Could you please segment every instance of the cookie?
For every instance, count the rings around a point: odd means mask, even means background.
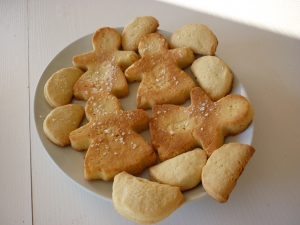
[[[138,223],[145,224],[149,224],[156,223],[163,220],[169,216],[184,203],[184,197],[180,191],[179,187],[174,187],[167,185],[149,181],[149,180],[133,176],[125,172],[122,172],[115,176],[113,184],[113,188],[112,199],[115,210],[123,216]]]
[[[74,96],[78,99],[87,101],[92,96],[101,93],[110,93],[119,98],[125,97],[128,93],[128,85],[124,73],[125,69],[138,59],[138,55],[132,51],[121,51],[121,36],[114,28],[104,27],[95,32],[92,39],[93,51],[79,55],[73,56],[73,65],[86,72],[78,79],[73,88]]]
[[[122,34],[122,44],[123,50],[128,51],[137,51],[138,49],[138,45],[141,38],[147,34],[152,33],[159,27],[159,23],[157,19],[151,16],[141,16],[143,17],[138,17],[136,18],[124,27]]]
[[[189,151],[175,157],[153,166],[149,168],[149,172],[151,180],[161,183],[166,184],[177,187],[179,187],[181,191],[189,190],[199,184],[201,180],[202,167],[206,164],[207,156],[205,152],[202,149],[198,148],[193,150]]]
[[[137,93],[137,108],[144,109],[148,109],[158,104],[164,104],[168,103],[173,104],[182,104],[190,97],[189,93],[195,84],[191,77],[185,72],[182,69],[190,65],[194,61],[195,57],[191,50],[188,48],[181,48],[169,50],[168,46],[169,46],[167,39],[162,34],[156,33],[152,33],[143,37],[140,42],[138,47],[141,58],[126,69],[125,74],[128,82],[141,81]]]
[[[87,101],[85,109],[86,115],[89,122],[85,125],[73,131],[70,135],[71,145],[74,149],[79,151],[88,149],[84,161],[84,179],[91,180],[101,179],[106,181],[113,179],[115,175],[123,171],[136,175],[142,172],[142,170],[156,163],[156,155],[151,145],[144,140],[138,133],[148,129],[149,121],[149,115],[142,109],[123,111],[119,101],[115,96],[107,93],[102,93],[92,97]]]
[[[69,134],[74,130],[78,128],[85,114],[84,110],[81,106],[74,104],[67,104],[69,105],[60,106],[54,109],[48,114],[43,123],[43,130],[46,136],[50,141],[59,146],[65,146],[70,144]]]
[[[242,173],[249,160],[256,150],[251,146],[238,143],[230,143],[224,145],[218,149],[214,151],[203,168],[202,173],[202,183],[203,187],[207,193],[217,201],[222,203],[227,201],[232,191],[236,185],[238,179]]]
[[[49,104],[50,106],[54,108],[65,105],[70,103],[73,96],[73,87],[76,82],[84,72],[77,68],[65,68],[56,72],[49,78],[44,87],[44,95],[46,100]]]
[[[176,31],[175,31],[171,37],[170,42],[170,47],[173,48],[189,47],[195,54],[206,55],[214,55],[216,51],[218,45],[218,41],[216,36],[215,35],[206,25],[200,24],[188,24]]]
[[[192,74],[196,77],[199,85],[213,101],[218,100],[226,95],[231,92],[233,81],[233,75],[230,68],[224,61],[219,58],[215,56],[204,56],[195,60],[191,66],[191,70]]]
[[[154,106],[152,110],[152,117],[149,124],[151,140],[153,146],[158,152],[159,159],[163,161],[176,156],[189,150],[202,146],[203,149],[209,157],[214,151],[223,145],[225,137],[229,135],[235,135],[245,130],[249,125],[253,119],[254,113],[252,106],[246,98],[237,94],[230,94],[215,102],[210,99],[200,87],[192,88],[191,95],[191,106],[185,107],[168,104]]]

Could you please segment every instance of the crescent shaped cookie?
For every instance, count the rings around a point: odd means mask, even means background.
[[[216,200],[222,203],[227,201],[230,194],[236,185],[238,179],[242,173],[245,167],[255,151],[253,147],[248,145],[237,143],[230,143],[224,145],[218,149],[214,151],[203,168],[202,173],[202,184],[207,193]]]
[[[149,172],[151,180],[164,184],[168,184],[172,186],[179,187],[181,191],[189,190],[199,184],[201,180],[202,167],[206,164],[207,157],[206,152],[199,148],[198,148],[193,150],[189,151],[175,157],[153,166],[149,168]]]
[[[175,31],[171,37],[170,42],[170,47],[172,48],[189,47],[195,54],[206,55],[214,55],[216,51],[218,43],[218,41],[215,35],[206,25],[202,24],[188,24],[176,31]]]
[[[168,217],[169,216],[184,203],[184,197],[180,191],[179,187],[174,187],[164,184],[160,184],[156,182],[152,182],[143,178],[135,177],[125,172],[122,172],[115,176],[113,184],[113,190],[112,197],[113,203],[115,210],[123,216],[138,223],[145,224],[149,224],[156,223]]]
[[[191,67],[191,71],[196,78],[199,85],[213,101],[216,101],[228,94],[231,91],[233,82],[233,75],[230,68],[224,61],[219,58],[215,56],[204,56],[199,58],[194,61]]]
[[[52,108],[54,108],[65,105],[70,103],[73,96],[73,87],[76,82],[84,72],[77,68],[65,68],[56,72],[49,78],[44,87],[44,95],[46,100]]]
[[[43,123],[43,130],[47,138],[55,144],[59,146],[65,146],[70,144],[69,134],[74,130],[77,129],[85,114],[84,110],[81,106],[74,104],[67,104],[69,105],[60,106],[54,109],[48,114]]]
[[[126,25],[122,33],[122,44],[123,50],[128,51],[137,51],[138,49],[138,45],[141,38],[147,34],[154,32],[158,27],[159,23],[157,19],[151,16],[141,16],[143,17],[138,17],[136,18],[128,24]]]

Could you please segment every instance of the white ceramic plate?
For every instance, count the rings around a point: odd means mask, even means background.
[[[45,137],[42,126],[45,119],[52,109],[45,100],[43,91],[45,83],[51,76],[55,72],[63,68],[72,67],[72,60],[73,56],[87,52],[92,51],[92,44],[91,42],[93,33],[83,37],[82,37],[65,48],[51,61],[43,73],[37,86],[34,103],[34,114],[36,126],[40,139],[45,148],[46,151],[55,164],[72,180],[77,184],[86,190],[106,200],[111,201],[112,189],[112,181],[106,182],[101,180],[93,181],[88,181],[84,179],[83,171],[84,157],[86,151],[78,152],[74,150],[69,146],[63,148],[55,145]],[[132,83],[134,84],[129,84],[130,92],[126,98],[120,100],[123,110],[136,109],[135,98],[139,82]],[[231,142],[238,142],[246,144],[251,144],[253,135],[253,123],[242,133],[232,137],[227,137],[225,140],[226,143]],[[191,190],[183,192],[187,203],[200,199],[207,195],[201,184]],[[247,97],[247,93],[242,85],[238,80],[236,76],[234,76],[234,81],[233,88],[231,93],[236,93]],[[149,131],[145,131],[141,135],[150,143]],[[157,32],[162,33],[169,40],[171,33],[166,31],[158,30]],[[148,170],[145,170],[141,175],[141,177],[149,178]],[[115,28],[120,33],[122,32],[123,28]],[[187,101],[183,106],[188,106],[191,101]],[[188,67],[185,71],[192,76]],[[151,116],[151,110],[148,110],[149,115]],[[226,58],[222,60],[226,62]]]

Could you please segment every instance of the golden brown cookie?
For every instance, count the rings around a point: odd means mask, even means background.
[[[171,37],[170,42],[170,47],[173,48],[189,47],[195,54],[206,55],[214,55],[216,51],[218,43],[218,41],[215,35],[206,25],[202,24],[188,24],[176,31],[175,31]]]
[[[191,92],[191,104],[188,108],[169,104],[157,105],[152,109],[152,117],[150,120],[150,134],[153,147],[157,150],[160,160],[164,161],[175,156],[187,151],[201,146],[209,156],[217,149],[223,145],[225,137],[229,135],[235,135],[245,130],[249,125],[253,119],[254,113],[252,106],[246,98],[237,94],[231,94],[226,96],[215,102],[210,99],[200,87],[196,87]]]
[[[203,168],[202,173],[202,184],[207,193],[216,200],[222,203],[227,201],[230,194],[236,185],[238,179],[242,173],[249,160],[256,150],[251,146],[238,143],[230,143],[224,145],[218,149],[214,151]]]
[[[101,93],[110,93],[119,98],[125,97],[128,93],[128,85],[123,72],[129,66],[138,59],[138,55],[132,51],[121,51],[121,36],[114,28],[104,27],[95,32],[92,39],[93,51],[79,55],[73,57],[73,65],[81,69],[86,72],[78,79],[74,86],[74,96],[78,99],[83,100],[87,100],[93,95]]]
[[[219,58],[215,56],[204,56],[199,58],[194,61],[191,67],[191,71],[196,78],[199,85],[213,101],[216,101],[228,94],[231,91],[233,82],[233,75],[230,68],[224,61]]]
[[[159,23],[157,19],[151,16],[142,16],[136,18],[128,24],[125,27],[122,33],[122,44],[123,50],[128,51],[137,51],[138,49],[138,45],[141,38],[147,34],[154,32],[158,27]]]
[[[46,100],[49,104],[50,106],[54,108],[65,105],[70,103],[73,96],[73,87],[76,82],[84,72],[77,68],[65,68],[56,72],[49,78],[44,87],[44,95]]]
[[[168,217],[169,216],[184,203],[184,197],[180,191],[179,187],[174,187],[164,184],[160,184],[156,182],[152,182],[143,178],[135,177],[125,172],[122,172],[115,176],[113,187],[113,192],[112,197],[113,203],[115,210],[123,216],[138,223],[145,224],[149,224],[156,223]]]
[[[205,152],[202,149],[198,148],[193,150],[189,151],[175,157],[153,166],[149,168],[149,172],[151,180],[161,183],[166,184],[177,187],[179,187],[181,191],[189,190],[199,184],[201,180],[202,167],[206,164],[207,156]]]
[[[84,110],[81,106],[74,104],[67,104],[69,105],[60,106],[54,109],[48,114],[43,123],[43,130],[47,138],[54,143],[59,146],[64,146],[70,144],[69,134],[74,130],[77,129],[84,116]]]
[[[138,133],[148,129],[149,117],[147,113],[143,110],[134,110],[122,111],[119,100],[114,96],[107,93],[102,93],[92,97],[87,101],[85,110],[86,116],[89,121],[87,124],[77,129],[70,134],[71,145],[74,149],[79,151],[88,149],[85,157],[84,166],[84,173],[85,179],[90,180],[100,179],[105,180],[112,180],[117,173],[124,171],[133,174],[137,174],[141,173],[143,169],[156,163],[156,155],[150,144],[147,143]]]
[[[168,45],[169,45],[165,37],[161,34],[155,33],[151,33],[142,38],[139,44],[139,52],[142,58],[135,62],[124,72],[128,82],[141,81],[137,93],[137,108],[146,109],[151,108],[157,104],[166,104],[164,103],[180,104],[184,103],[190,97],[189,93],[192,88],[195,87],[195,83],[187,73],[181,69],[190,65],[194,61],[195,57],[191,50],[187,48],[181,48],[169,50]]]

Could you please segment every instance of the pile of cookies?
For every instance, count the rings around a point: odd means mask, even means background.
[[[190,190],[201,183],[208,194],[219,202],[226,202],[238,179],[255,150],[252,146],[239,143],[224,144],[224,137],[242,133],[252,122],[254,111],[249,101],[243,96],[236,94],[230,94],[234,78],[228,65],[215,55],[218,43],[216,36],[208,27],[202,24],[189,24],[174,32],[169,43],[165,36],[156,31],[160,23],[152,16],[143,16],[135,19],[125,26],[121,35],[114,29],[109,27],[101,28],[94,33],[92,40],[93,50],[73,57],[73,68],[63,68],[52,75],[44,86],[45,99],[53,109],[43,122],[44,132],[48,139],[58,146],[71,145],[73,149],[78,151],[87,150],[84,161],[84,178],[88,180],[114,180],[112,190],[112,198],[115,209],[122,215],[137,222],[145,224],[158,222],[167,217],[184,203],[183,191]],[[119,99],[126,97],[130,92],[128,83],[140,81],[136,97],[136,109],[123,110]],[[151,145],[139,134],[150,129]],[[137,176],[148,167],[151,181]],[[183,69],[189,67],[196,79],[196,83]],[[85,107],[73,103],[73,99],[84,101]],[[182,106],[188,99],[192,100],[189,107]],[[87,119],[88,123],[82,124],[83,117]],[[145,110],[152,110],[150,116]]]

